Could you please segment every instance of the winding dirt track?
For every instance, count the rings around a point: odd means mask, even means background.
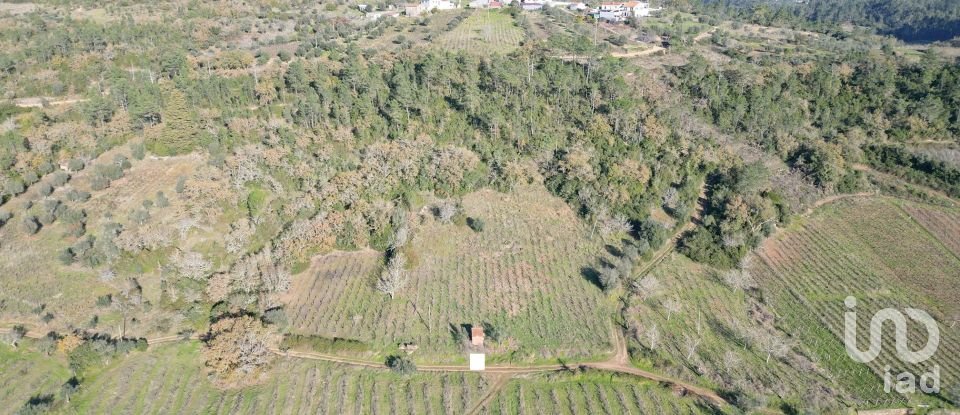
[[[508,366],[487,366],[483,372],[491,374],[504,375],[550,372],[578,369],[590,369],[622,373],[652,380],[701,397],[713,404],[721,407],[725,407],[728,403],[714,391],[693,385],[671,378],[615,362],[599,362],[595,363],[579,363],[567,365],[558,364],[554,365]],[[381,363],[348,358],[319,353],[287,350],[283,351],[273,348],[272,352],[281,356],[333,362],[371,368],[386,369],[385,365]],[[449,365],[418,365],[416,370],[426,372],[470,372],[469,366]]]
[[[496,390],[502,387],[512,375],[561,371],[582,368],[622,373],[644,378],[668,385],[674,388],[686,391],[703,398],[715,405],[723,407],[728,403],[713,391],[660,375],[627,366],[619,362],[623,357],[615,357],[609,362],[544,365],[516,366],[487,366],[484,373],[496,375],[497,379],[485,397],[473,408],[472,412],[480,409],[494,397]],[[277,348],[269,348],[271,352],[279,356],[337,363],[360,367],[379,369],[387,369],[383,363],[313,352],[288,350],[284,351]],[[469,366],[451,365],[418,365],[416,370],[426,372],[470,372]],[[194,334],[188,338],[178,335],[146,339],[149,346],[187,340],[198,340],[198,335]],[[40,339],[45,335],[35,330],[26,332],[25,338]],[[12,333],[12,328],[0,328],[0,335]],[[625,350],[625,344],[618,340],[616,348]]]

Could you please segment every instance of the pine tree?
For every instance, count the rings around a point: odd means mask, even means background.
[[[192,150],[197,143],[197,121],[188,106],[186,96],[178,89],[169,86],[164,92],[165,100],[162,112],[162,122],[164,127],[160,133],[153,137],[150,143],[150,149],[152,153],[163,155],[186,153]]]

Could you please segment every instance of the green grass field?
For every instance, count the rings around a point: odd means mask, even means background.
[[[525,36],[524,30],[517,26],[513,18],[507,13],[497,10],[477,10],[452,30],[439,36],[433,46],[446,50],[460,50],[483,55],[508,53],[518,48]]]
[[[823,207],[808,219],[802,219],[764,244],[759,251],[754,270],[766,301],[771,304],[781,318],[779,324],[803,343],[838,380],[852,391],[863,406],[887,406],[899,402],[901,398],[883,392],[881,375],[884,365],[890,365],[894,374],[907,370],[918,374],[930,369],[934,363],[941,366],[942,390],[951,390],[958,385],[960,369],[960,331],[955,328],[960,287],[960,259],[950,249],[957,237],[957,213],[889,198],[865,198],[840,201]],[[842,340],[845,297],[851,295],[857,297],[861,349],[867,340],[866,326],[874,311],[886,307],[901,309],[911,307],[924,309],[939,321],[941,340],[939,348],[930,361],[915,365],[905,364],[895,357],[892,330],[886,331],[883,352],[867,369],[851,360],[846,354]],[[913,351],[919,349],[927,338],[920,324],[910,324],[908,333]]]
[[[463,200],[466,216],[482,219],[486,224],[484,232],[474,232],[467,226],[440,223],[431,218],[416,228],[411,245],[419,257],[418,264],[411,270],[409,284],[392,300],[372,287],[380,266],[380,254],[370,251],[332,254],[316,258],[310,270],[295,277],[287,309],[294,331],[331,337],[345,337],[372,343],[379,348],[389,350],[401,342],[413,341],[420,345],[419,354],[462,361],[463,357],[450,332],[451,325],[491,323],[503,330],[503,340],[491,350],[499,359],[523,361],[546,360],[562,357],[595,357],[610,353],[610,317],[614,310],[599,289],[581,275],[581,269],[592,265],[597,257],[605,253],[599,240],[589,240],[589,230],[562,201],[549,195],[543,188],[529,187],[507,194],[486,190],[468,195]]]
[[[61,385],[69,379],[70,375],[65,363],[62,359],[55,357],[48,357],[36,352],[13,348],[5,344],[0,344],[0,414],[13,414],[29,399],[36,396],[55,395],[59,392]]]

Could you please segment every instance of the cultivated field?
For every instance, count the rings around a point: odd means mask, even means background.
[[[913,205],[915,204],[904,204],[903,207],[906,212],[947,247],[955,256],[960,256],[960,212],[950,209]]]
[[[441,35],[433,45],[446,50],[461,50],[484,55],[496,53],[508,53],[517,48],[525,37],[524,30],[517,26],[513,18],[507,13],[494,10],[479,10],[472,14],[452,30]]]
[[[565,204],[539,187],[527,187],[508,194],[485,190],[465,196],[462,204],[468,217],[482,219],[486,224],[484,232],[475,232],[466,226],[440,223],[430,218],[415,229],[411,244],[420,259],[410,273],[410,281],[394,300],[374,289],[373,284],[382,261],[376,252],[337,253],[316,258],[310,270],[295,277],[287,310],[295,330],[299,332],[359,339],[389,350],[401,342],[413,341],[420,345],[419,354],[444,355],[462,360],[459,345],[454,342],[451,330],[465,324],[488,322],[500,328],[504,335],[500,345],[488,341],[492,353],[509,360],[533,360],[604,355],[610,352],[610,317],[613,311],[598,288],[582,276],[583,268],[592,266],[603,252],[600,241],[588,239],[589,230]]]
[[[883,380],[869,372],[881,375],[885,365],[890,365],[894,374],[907,370],[917,374],[930,370],[934,364],[940,365],[943,391],[958,387],[960,368],[960,331],[955,327],[958,314],[957,298],[960,293],[960,259],[944,245],[957,239],[957,213],[886,198],[846,199],[823,207],[812,216],[764,243],[752,270],[760,283],[764,299],[773,306],[785,330],[795,335],[836,378],[854,392],[863,405],[891,405],[901,398],[882,392]],[[845,307],[844,298],[854,295],[858,300],[859,344],[862,350],[867,344],[867,326],[874,311],[884,307],[924,309],[940,322],[941,341],[938,350],[931,360],[917,365],[906,365],[895,356],[892,329],[885,333],[883,353],[867,369],[847,357],[842,340]],[[917,351],[926,341],[927,337],[920,323],[909,325],[910,346]],[[916,221],[929,224],[928,229],[939,228],[935,237]]]
[[[531,413],[554,414],[625,414],[658,413],[681,414],[710,413],[706,408],[698,406],[695,400],[678,398],[671,391],[653,383],[626,376],[614,376],[591,373],[576,375],[554,374],[523,379],[511,380],[484,409],[483,413],[492,414],[524,414]]]
[[[487,384],[482,376],[471,373],[440,374],[420,373],[405,378],[386,370],[361,369],[329,363],[289,358],[279,358],[265,375],[266,381],[256,386],[232,390],[220,390],[211,385],[202,369],[198,343],[183,343],[159,347],[146,352],[132,354],[114,367],[102,373],[85,385],[82,392],[72,399],[70,412],[85,413],[107,413],[165,414],[169,413],[280,414],[381,414],[464,413],[474,400],[482,396]]]
[[[185,210],[174,189],[179,176],[188,176],[203,161],[194,155],[159,159],[134,160],[127,146],[118,146],[88,163],[88,167],[72,175],[71,181],[48,196],[40,195],[35,186],[7,202],[0,210],[10,211],[14,216],[11,222],[0,228],[0,238],[7,242],[0,245],[0,287],[0,320],[18,321],[39,324],[42,314],[51,313],[55,319],[49,323],[55,327],[82,326],[97,314],[102,325],[112,325],[118,317],[109,309],[96,308],[97,296],[116,293],[129,277],[136,277],[144,289],[147,301],[158,301],[160,279],[156,271],[157,257],[146,258],[123,254],[112,264],[102,264],[99,270],[93,270],[81,262],[66,266],[58,258],[62,251],[90,235],[97,237],[103,225],[112,222],[121,224],[126,229],[137,229],[128,216],[146,200],[153,200],[158,191],[163,191],[172,206],[164,208],[154,207],[151,211],[151,223],[162,223],[172,229]],[[72,209],[86,212],[86,236],[79,238],[67,234],[70,227],[59,220],[31,235],[23,229],[22,220],[27,214],[26,206],[34,205],[29,212],[36,212],[47,200],[57,200]],[[120,178],[110,183],[108,188],[97,191],[92,189],[90,183],[97,166],[112,164],[115,155],[125,155],[133,166]],[[66,194],[73,189],[89,192],[92,198],[85,201],[70,201]],[[141,326],[128,326],[130,335],[147,335],[152,329],[148,323]],[[110,282],[100,281],[97,272],[109,268],[116,271],[116,277]],[[163,258],[167,251],[158,250],[152,253]],[[150,318],[142,316],[141,323]]]
[[[29,398],[58,393],[62,384],[70,377],[65,363],[56,358],[45,356],[35,352],[22,350],[14,349],[5,344],[0,344],[0,414],[14,414]]]
[[[775,394],[793,403],[818,401],[822,403],[833,401],[840,393],[825,374],[794,348],[768,356],[768,345],[778,342],[788,344],[787,335],[777,330],[765,318],[762,306],[749,294],[724,282],[723,272],[695,262],[680,254],[672,254],[647,274],[647,278],[657,281],[656,288],[640,288],[624,302],[623,317],[634,364],[695,383],[708,383],[715,389],[747,394]]]

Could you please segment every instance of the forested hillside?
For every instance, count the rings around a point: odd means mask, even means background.
[[[925,42],[949,40],[960,36],[960,3],[950,0],[813,0],[801,2],[773,0],[703,0],[704,5],[717,4],[731,6],[740,13],[767,24],[777,21],[794,23],[812,27],[835,26],[846,23],[873,28],[880,34],[889,35],[908,42]]]

